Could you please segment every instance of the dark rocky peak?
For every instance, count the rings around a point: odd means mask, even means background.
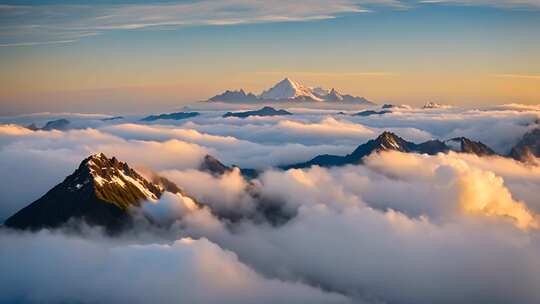
[[[257,96],[252,93],[247,93],[242,89],[234,91],[235,90],[228,90],[221,94],[214,96],[209,99],[209,101],[216,101],[214,102],[223,101],[235,101],[239,102],[244,101],[253,101],[257,99]]]
[[[431,140],[418,144],[407,141],[391,132],[385,131],[376,138],[365,143],[359,146],[350,154],[345,156],[331,155],[320,155],[306,162],[279,167],[282,169],[301,168],[306,168],[315,165],[326,167],[339,166],[362,163],[364,157],[374,153],[385,151],[397,151],[409,153],[416,153],[434,155],[438,153],[445,153],[451,150],[466,153],[473,153],[480,156],[496,154],[490,148],[480,142],[475,142],[463,137],[454,139],[444,142],[437,140]]]
[[[511,149],[510,156],[511,157],[517,160],[524,161],[528,162],[533,160],[537,157],[540,157],[540,128],[535,128],[525,134],[521,140]]]
[[[470,153],[475,154],[479,156],[492,155],[497,154],[493,150],[486,145],[478,141],[473,141],[465,137],[457,137],[446,141],[445,144],[452,150],[457,152],[466,153]]]
[[[421,153],[430,154],[430,155],[434,155],[438,153],[445,153],[449,151],[450,150],[448,146],[442,141],[438,140],[430,140],[416,145],[416,149]]]
[[[373,141],[380,150],[394,150],[408,152],[409,150],[409,146],[411,143],[406,141],[400,137],[393,133],[388,131],[385,131]]]
[[[206,155],[203,160],[200,166],[199,165],[199,170],[204,171],[210,173],[214,175],[222,175],[232,170],[231,168],[226,166],[217,159],[210,155]]]
[[[31,124],[26,126],[27,129],[34,131],[40,130],[40,129],[35,123],[31,123]]]
[[[107,122],[108,121],[122,120],[125,118],[122,116],[112,116],[114,117],[109,117],[101,119],[101,121]]]
[[[141,202],[148,200],[157,200],[165,190],[165,187],[147,180],[125,163],[118,160],[114,157],[109,158],[102,153],[85,158],[74,172],[36,201],[21,210],[5,221],[6,226],[21,229],[30,229],[53,228],[61,226],[73,218],[83,220],[89,224],[103,226],[111,231],[120,229],[130,223],[131,218],[128,209],[133,206],[139,206]]]
[[[353,116],[360,116],[365,117],[375,115],[383,115],[389,113],[391,113],[391,111],[387,110],[376,111],[374,110],[366,110],[353,114]]]
[[[161,195],[164,189],[155,184],[151,183],[134,170],[126,163],[120,161],[114,157],[109,158],[102,153],[98,153],[89,157],[82,162],[80,167],[86,167],[92,177],[94,187],[98,197],[115,204],[122,208],[126,208],[133,204],[137,204],[140,200],[152,199],[157,200]],[[118,196],[118,192],[125,192],[123,196]]]
[[[155,115],[151,115],[143,118],[141,121],[152,122],[150,121],[163,120],[182,120],[198,116],[201,114],[198,112],[175,112],[177,113],[172,113]]]
[[[54,130],[65,130],[67,129],[69,124],[70,124],[70,121],[66,119],[57,119],[59,120],[55,120],[47,122],[43,128],[40,129],[47,131]]]
[[[245,118],[251,116],[275,116],[292,115],[292,113],[282,109],[277,110],[272,107],[266,106],[258,110],[239,112],[228,112],[223,115],[224,118],[231,117]]]
[[[60,119],[56,120],[48,121],[42,128],[38,127],[34,122],[29,125],[25,127],[33,131],[42,130],[46,131],[57,130],[66,130],[68,129],[71,122],[69,120],[65,119]]]

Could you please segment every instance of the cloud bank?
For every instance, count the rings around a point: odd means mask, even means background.
[[[0,248],[0,282],[0,297],[3,302],[41,303],[79,302],[84,303],[146,303],[150,302],[171,303],[185,302],[194,303],[273,303],[277,300],[292,303],[350,303],[345,297],[325,292],[298,282],[284,282],[279,280],[264,278],[239,261],[234,253],[225,250],[205,239],[196,240],[184,238],[167,245],[152,244],[142,245],[121,244],[113,246],[105,240],[85,240],[45,231],[36,234],[20,234],[0,233],[0,242],[11,245]]]
[[[451,152],[434,156],[388,152],[370,155],[363,164],[327,169],[316,167],[300,170],[278,171],[268,166],[325,153],[347,153],[386,128],[415,141],[464,135],[476,140],[488,140],[504,152],[528,130],[538,126],[538,107],[507,105],[474,110],[454,108],[441,110],[399,109],[388,115],[364,118],[296,108],[295,115],[284,118],[251,118],[243,120],[221,118],[223,111],[207,111],[192,121],[141,123],[135,117],[119,122],[97,122],[101,117],[67,117],[75,122],[76,129],[61,131],[32,131],[14,124],[0,125],[0,168],[8,168],[0,172],[0,216],[6,217],[36,199],[74,170],[78,163],[89,154],[99,152],[113,155],[135,167],[153,171],[175,182],[185,192],[181,194],[166,193],[157,201],[146,202],[132,211],[136,218],[134,229],[114,238],[104,236],[100,230],[83,226],[76,235],[71,229],[74,222],[59,230],[22,233],[0,229],[0,252],[0,302],[117,302],[276,303],[538,303],[540,299],[536,289],[540,282],[540,200],[537,194],[540,184],[540,167],[499,156],[485,157]],[[256,180],[246,180],[237,168],[220,176],[199,171],[199,163],[208,152],[227,164],[258,165],[266,169]],[[484,132],[487,126],[502,132]],[[272,221],[267,212],[281,220]]]

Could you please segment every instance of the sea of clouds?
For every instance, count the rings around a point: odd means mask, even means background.
[[[81,160],[98,151],[125,161],[142,172],[156,172],[175,182],[186,194],[165,193],[158,202],[148,202],[133,212],[138,219],[133,230],[112,238],[97,229],[76,222],[55,231],[26,232],[0,231],[0,302],[165,303],[540,303],[540,195],[540,167],[499,156],[483,157],[452,152],[433,156],[390,152],[367,156],[363,165],[280,171],[275,166],[305,161],[319,154],[346,154],[387,129],[412,142],[463,136],[485,143],[504,156],[527,131],[538,126],[539,106],[507,105],[472,109],[452,108],[427,110],[402,108],[381,116],[362,117],[339,114],[333,110],[292,108],[293,116],[274,117],[222,118],[224,111],[206,110],[199,116],[189,120],[142,123],[140,117],[128,116],[121,120],[103,121],[104,115],[60,114],[45,113],[0,119],[0,222],[38,198],[76,169]],[[197,169],[207,153],[227,164],[264,171],[256,180],[246,180],[237,169],[218,177]],[[70,119],[72,128],[65,131],[32,131],[21,126],[34,122],[40,125],[57,118]],[[260,215],[261,203],[277,207],[288,217],[277,223],[264,220]],[[232,221],[223,214],[233,214],[240,220]],[[148,218],[161,226],[149,225]],[[77,224],[77,234],[70,228]]]

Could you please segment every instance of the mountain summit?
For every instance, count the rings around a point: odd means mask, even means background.
[[[29,229],[52,228],[60,226],[72,218],[83,220],[89,224],[106,227],[110,231],[120,230],[130,222],[130,216],[128,210],[131,206],[138,206],[144,200],[158,200],[164,191],[165,187],[147,180],[125,163],[118,161],[115,157],[109,158],[102,153],[91,156],[83,160],[77,169],[62,182],[54,187],[43,196],[28,206],[22,209],[6,220],[5,225],[9,227],[20,229]]]
[[[309,101],[322,101],[322,99],[318,97],[308,88],[288,78],[285,78],[274,86],[268,90],[263,92],[260,97],[261,99],[280,100],[286,100]]]
[[[289,78],[285,78],[269,89],[264,91],[258,96],[251,93],[247,93],[243,90],[235,91],[228,91],[210,98],[208,102],[242,103],[245,102],[249,103],[258,102],[270,103],[275,102],[323,102],[360,104],[369,106],[375,104],[362,97],[358,97],[342,93],[333,88],[329,90],[320,87],[312,88],[303,85]]]
[[[463,137],[459,138],[455,138],[445,142],[438,140],[431,140],[418,144],[407,141],[391,132],[385,131],[379,135],[376,139],[371,140],[359,146],[350,154],[344,156],[332,155],[320,155],[306,162],[284,166],[281,169],[302,168],[306,168],[315,165],[326,167],[341,166],[362,163],[362,159],[370,154],[385,151],[396,151],[408,153],[416,153],[434,155],[438,153],[445,153],[451,150],[456,152],[465,153],[470,153],[482,156],[496,154],[491,149],[482,143],[473,141]]]
[[[540,157],[540,128],[536,128],[526,133],[523,137],[512,149],[510,153],[511,157],[517,160],[528,162],[534,161],[538,157]]]

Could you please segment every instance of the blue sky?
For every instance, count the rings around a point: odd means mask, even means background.
[[[130,100],[128,88],[152,92],[166,87],[169,94],[151,97],[154,103],[170,104],[208,97],[224,89],[241,87],[257,92],[288,75],[309,85],[323,84],[379,101],[422,103],[431,98],[451,103],[498,103],[509,102],[538,103],[540,72],[540,1],[481,1],[434,1],[427,3],[416,1],[357,1],[349,0],[327,1],[322,0],[278,1],[225,0],[221,1],[168,1],[151,3],[140,1],[98,1],[89,6],[83,1],[0,1],[0,62],[4,68],[0,73],[3,88],[0,103],[16,110],[15,104],[25,104],[27,109],[47,109],[48,99],[77,101],[85,96],[73,97],[73,92],[112,90]],[[100,98],[127,103],[100,92]],[[43,101],[36,100],[35,95],[43,96]]]

